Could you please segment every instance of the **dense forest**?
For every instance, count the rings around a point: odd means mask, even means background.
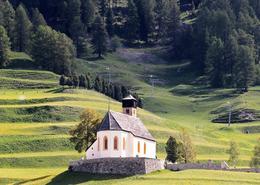
[[[162,46],[171,52],[171,58],[177,60],[187,59],[191,61],[193,67],[199,75],[204,77],[206,82],[214,88],[225,87],[234,87],[246,92],[250,85],[260,84],[260,0],[254,0],[127,0],[9,0],[0,0],[0,37],[0,67],[8,66],[9,59],[8,54],[10,50],[27,53],[32,57],[39,68],[48,70],[68,76],[73,75],[73,64],[75,58],[82,58],[87,60],[91,57],[101,58],[108,52],[112,52],[122,45],[129,47],[151,47]],[[184,14],[188,15],[189,21],[183,19]]]

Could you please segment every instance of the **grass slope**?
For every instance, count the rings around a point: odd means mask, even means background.
[[[82,156],[73,150],[73,146],[68,139],[68,131],[77,124],[79,114],[83,108],[94,108],[104,115],[107,109],[107,97],[96,92],[76,89],[68,89],[62,90],[57,86],[58,76],[49,72],[25,70],[0,70],[0,79],[4,81],[0,94],[0,184],[16,183],[33,184],[104,184],[223,184],[258,184],[260,180],[256,174],[191,170],[177,173],[166,171],[159,172],[144,176],[130,177],[101,177],[84,174],[69,174],[65,172],[69,160],[78,159]],[[181,128],[187,128],[197,149],[197,160],[206,161],[210,159],[217,161],[227,160],[229,155],[225,154],[231,140],[238,141],[241,151],[239,166],[248,166],[256,140],[260,135],[256,128],[260,126],[259,122],[228,126],[221,124],[214,124],[210,121],[216,116],[212,112],[220,109],[224,111],[228,101],[232,103],[236,108],[244,108],[260,110],[260,87],[251,88],[247,95],[234,94],[232,89],[213,89],[192,85],[196,75],[189,65],[189,61],[175,62],[168,63],[158,56],[147,54],[145,50],[120,50],[118,54],[108,55],[105,60],[91,61],[78,60],[78,66],[82,73],[91,72],[107,77],[106,65],[110,67],[113,81],[129,84],[142,95],[146,110],[138,110],[139,115],[156,139],[158,144],[157,149],[159,158],[165,158],[164,146],[170,135],[176,136]],[[148,78],[151,74],[155,76],[158,82],[153,92]],[[111,108],[116,111],[121,111],[121,104],[112,100]],[[254,130],[249,134],[245,134],[244,130]],[[9,84],[8,79],[14,82]],[[152,50],[148,52],[157,53]],[[21,89],[16,89],[18,85]]]

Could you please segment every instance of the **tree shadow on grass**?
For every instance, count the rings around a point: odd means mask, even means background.
[[[103,175],[85,173],[83,172],[72,172],[66,171],[62,173],[53,178],[50,183],[46,184],[49,185],[67,185],[78,184],[90,181],[99,181],[117,179],[122,179],[127,177],[128,176],[118,175],[109,175],[101,174]]]

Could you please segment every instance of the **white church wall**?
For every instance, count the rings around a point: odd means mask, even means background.
[[[101,131],[97,133],[97,138],[98,138],[91,147],[87,150],[86,155],[87,159],[105,158],[109,158],[132,157],[156,158],[156,142],[140,138],[134,136],[130,133],[123,131],[113,131],[109,130],[111,131]],[[116,151],[114,148],[114,138],[117,137],[118,139],[118,148]],[[108,141],[108,147],[109,148],[105,149],[104,142],[104,138],[107,137]],[[138,141],[140,144],[140,150],[138,153]],[[125,150],[124,147],[123,141],[125,137]],[[146,143],[146,153],[144,150],[144,146]],[[99,143],[98,145],[98,141],[99,139]]]
[[[86,154],[86,158],[88,159],[92,159],[99,158],[99,154],[97,150],[98,149],[97,144],[97,142],[98,144],[97,139],[87,151]]]
[[[142,157],[155,159],[156,157],[156,142],[148,140],[142,138],[134,137],[134,145],[133,143],[134,147],[133,149],[134,153],[134,157],[139,156],[137,157]],[[140,150],[138,152],[138,142],[140,146]],[[146,146],[146,152],[145,149],[145,144]]]

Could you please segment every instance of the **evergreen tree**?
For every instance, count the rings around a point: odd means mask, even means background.
[[[121,88],[122,93],[121,91],[122,95],[123,99],[124,98],[128,96],[129,94],[127,87],[123,86]]]
[[[87,74],[86,77],[86,81],[87,87],[85,88],[90,89],[92,88],[92,86],[91,79],[89,74]]]
[[[149,39],[151,39],[153,35],[155,21],[154,23],[154,13],[155,1],[153,0],[148,0],[150,1],[144,0],[139,0],[137,4],[139,17],[140,19],[140,38],[147,43],[148,43]]]
[[[90,53],[89,54],[90,50],[90,44],[87,38],[85,37],[79,37],[78,40],[77,54],[79,58],[86,58],[88,57]]]
[[[36,28],[41,25],[46,26],[47,24],[45,20],[43,15],[42,15],[38,9],[38,8],[34,9],[33,8],[32,19],[32,23],[35,28]]]
[[[113,36],[115,37],[111,38],[110,43],[111,50],[114,52],[116,52],[117,49],[122,47],[121,39],[117,36]]]
[[[70,39],[64,34],[57,32],[54,30],[47,26],[39,26],[39,27],[33,37],[32,48],[32,55],[35,60],[38,64],[40,66],[44,69],[46,69],[57,73],[60,74],[70,75],[71,73],[72,67],[72,63],[75,57],[75,49],[71,39]]]
[[[82,10],[81,14],[82,18],[82,21],[86,28],[90,29],[93,23],[95,18],[96,6],[94,2],[92,1],[94,0],[84,0],[80,1],[82,2]]]
[[[10,38],[11,42],[13,42],[14,36],[14,32],[15,16],[15,10],[14,10],[12,5],[11,4],[8,0],[4,0],[6,1],[0,1],[0,11],[2,15],[2,22],[0,19],[0,25],[2,25],[5,29],[9,38]]]
[[[112,37],[114,34],[114,16],[113,9],[111,8],[109,8],[106,14],[106,29],[109,36]]]
[[[9,39],[5,29],[3,26],[0,26],[0,68],[5,67],[9,61],[9,57],[10,47]]]
[[[66,81],[66,85],[68,85],[70,87],[74,86],[73,85],[73,81],[71,75]]]
[[[79,87],[86,88],[87,88],[87,86],[86,77],[84,75],[80,75],[78,79],[79,79]]]
[[[139,38],[140,37],[138,37],[140,33],[139,34],[140,29],[139,31],[140,24],[139,23],[139,18],[137,8],[133,0],[128,0],[127,14],[126,23],[126,37],[129,42],[132,42]]]
[[[98,55],[99,59],[100,58],[107,52],[107,32],[106,32],[104,24],[101,18],[102,17],[97,17],[95,20],[93,27],[93,31],[92,46],[94,51],[93,53]]]
[[[59,85],[64,86],[66,85],[66,79],[64,75],[61,75],[59,82]]]
[[[74,88],[78,88],[79,86],[79,77],[75,75],[72,77],[73,86]]]
[[[99,0],[99,9],[100,15],[101,17],[105,17],[105,15],[107,11],[108,5],[109,7],[107,0]]]
[[[179,155],[178,148],[178,144],[176,140],[176,139],[171,136],[168,140],[166,144],[165,150],[166,150],[167,155],[166,160],[170,161],[170,162],[174,163],[178,160],[180,156]]]
[[[122,100],[122,96],[121,87],[122,86],[116,85],[114,87],[115,96],[114,99],[120,101]]]
[[[238,60],[237,60],[235,65],[234,66],[234,71],[236,86],[238,89],[242,89],[245,92],[247,92],[250,85],[252,85],[255,81],[255,77],[256,73],[255,68],[255,60],[254,55],[251,49],[247,46],[240,46],[238,52]]]
[[[72,39],[74,42],[75,47],[76,46],[77,50],[77,54],[79,57],[80,53],[79,51],[78,51],[80,43],[79,42],[79,38],[83,36],[84,34],[84,28],[83,24],[81,20],[81,1],[79,0],[71,0],[69,1],[68,2],[68,14],[67,12],[68,20],[68,31],[69,35]]]
[[[169,0],[169,2],[165,8],[167,11],[167,6],[169,10],[166,15],[166,19],[167,31],[166,29],[167,34],[170,38],[171,41],[173,45],[173,48],[175,48],[174,46],[176,45],[178,34],[178,32],[180,28],[180,12],[179,7],[176,0]]]
[[[224,44],[224,61],[223,61],[225,73],[224,85],[225,87],[230,86],[234,86],[234,76],[233,72],[234,66],[236,62],[238,59],[238,48],[239,46],[236,38],[232,35],[231,34],[228,38],[228,39]]]
[[[15,29],[14,46],[15,50],[21,52],[29,52],[30,50],[30,40],[31,36],[32,24],[28,17],[28,16],[25,9],[24,10],[24,6],[20,4],[17,8],[16,10],[15,25]]]
[[[207,53],[206,58],[206,74],[208,75],[210,83],[212,87],[222,87],[224,83],[223,68],[223,59],[224,45],[221,39],[214,37],[211,40]]]
[[[101,86],[101,80],[99,76],[98,75],[95,79],[94,86],[94,88],[97,92],[101,92],[102,87]]]

